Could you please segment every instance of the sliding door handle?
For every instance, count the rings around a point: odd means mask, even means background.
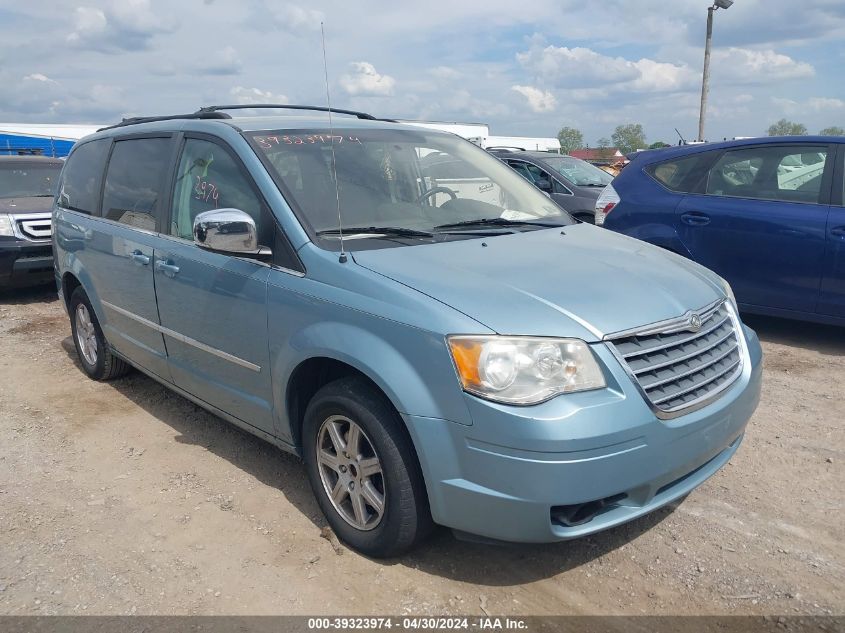
[[[158,260],[155,266],[157,271],[161,272],[166,276],[172,278],[176,276],[180,272],[180,268],[174,264],[169,260]]]
[[[129,259],[139,266],[148,266],[151,260],[150,256],[143,254],[140,250],[136,250],[129,255]]]

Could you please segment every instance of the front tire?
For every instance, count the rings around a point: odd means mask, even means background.
[[[375,558],[396,556],[408,550],[424,538],[433,526],[420,467],[410,439],[398,415],[386,398],[368,382],[358,377],[338,379],[322,387],[311,400],[306,410],[303,426],[303,455],[310,484],[320,506],[335,534],[352,548]]]
[[[114,379],[124,375],[129,371],[130,367],[126,362],[112,354],[87,295],[81,287],[76,287],[71,296],[69,310],[73,339],[80,363],[88,376],[94,380],[103,381]]]

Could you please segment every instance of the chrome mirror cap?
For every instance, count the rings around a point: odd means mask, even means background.
[[[203,212],[197,215],[193,223],[193,234],[195,244],[205,249],[236,254],[242,254],[255,255],[260,254],[255,221],[250,215],[238,209],[232,208],[223,208]]]

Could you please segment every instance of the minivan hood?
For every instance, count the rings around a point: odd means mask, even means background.
[[[701,308],[724,296],[716,276],[690,261],[643,242],[586,224],[485,238],[355,252],[354,259],[360,265],[419,291],[465,314],[499,334],[578,337],[587,340],[599,340],[605,335],[682,315],[689,310]]]
[[[0,198],[0,213],[5,214],[16,214],[46,212],[50,212],[53,204],[53,197],[30,197]]]

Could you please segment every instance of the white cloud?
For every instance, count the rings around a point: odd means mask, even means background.
[[[513,85],[511,89],[523,95],[527,100],[531,109],[535,112],[546,112],[554,110],[557,105],[557,98],[550,92],[541,90],[531,86]]]
[[[841,99],[833,98],[816,97],[808,99],[808,104],[812,109],[817,111],[828,110],[838,110],[845,109],[845,102]]]
[[[429,74],[438,79],[449,80],[453,80],[457,79],[462,75],[456,69],[446,66],[439,66],[428,70]]]
[[[817,97],[812,97],[800,101],[787,98],[773,97],[771,101],[779,111],[786,115],[799,117],[814,113],[833,112],[845,112],[845,101],[837,98]]]
[[[231,75],[238,74],[242,67],[242,62],[236,49],[231,46],[227,46],[217,51],[206,60],[200,64],[199,69],[205,73],[217,75]]]
[[[601,87],[606,90],[614,88],[645,92],[682,90],[691,86],[695,83],[695,72],[685,65],[680,65],[643,58],[637,61],[628,60],[622,57],[610,57],[587,48],[579,47],[574,48],[550,46],[543,47],[536,45],[527,51],[517,54],[517,60],[525,69],[548,82],[561,87],[575,87],[580,88]]]
[[[712,68],[713,80],[726,79],[741,83],[765,83],[812,77],[816,74],[813,66],[807,63],[797,61],[786,55],[780,54],[772,50],[755,50],[733,47],[725,49],[718,49],[713,52]]]
[[[56,84],[58,83],[54,80],[41,73],[34,73],[24,77],[24,80],[39,81],[37,82],[48,83]]]
[[[103,34],[107,27],[107,19],[104,12],[100,9],[91,7],[77,7],[74,12],[74,31],[69,34],[66,38],[68,42],[76,43],[95,35]]]
[[[241,86],[236,86],[230,90],[230,93],[235,99],[238,104],[264,104],[268,103],[277,104],[286,104],[290,102],[286,95],[269,91],[265,91],[258,88],[248,88]]]
[[[81,47],[104,51],[111,51],[116,49],[131,50],[141,50],[147,48],[150,40],[155,34],[172,32],[178,25],[159,11],[153,11],[149,0],[112,0],[104,8],[80,6],[75,9],[73,20],[74,24],[73,31],[65,37],[69,44]]]
[[[371,63],[362,61],[349,63],[351,72],[340,77],[340,85],[350,96],[388,96],[393,94],[396,81],[392,76],[379,74]]]
[[[321,11],[310,9],[295,5],[287,4],[280,7],[271,9],[278,24],[285,27],[289,30],[307,29],[314,30],[319,30],[320,24],[324,19],[324,13]]]

